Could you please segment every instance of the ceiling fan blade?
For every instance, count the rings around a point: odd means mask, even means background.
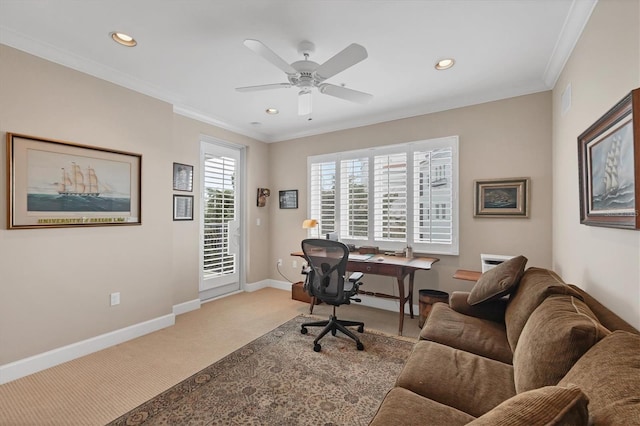
[[[256,53],[261,56],[269,62],[277,67],[289,75],[294,75],[298,73],[291,65],[286,62],[269,48],[261,42],[257,40],[249,39],[244,40],[244,45]]]
[[[319,86],[319,90],[321,93],[336,97],[353,102],[364,104],[370,102],[373,97],[373,95],[363,92],[358,91],[344,87],[324,83]]]
[[[288,83],[273,83],[275,84],[271,84],[252,86],[240,87],[235,89],[236,91],[241,92],[248,92],[266,90],[282,88],[290,88],[292,84]]]
[[[335,55],[317,68],[315,71],[315,76],[321,80],[325,80],[367,58],[368,56],[366,49],[362,46],[354,43]]]
[[[302,116],[311,114],[312,110],[312,95],[310,91],[300,91],[298,98],[298,115]]]

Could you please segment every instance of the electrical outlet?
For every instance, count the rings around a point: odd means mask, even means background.
[[[278,259],[277,261],[277,265],[280,266],[282,266],[283,262],[282,259]]]
[[[111,293],[110,296],[110,306],[114,306],[120,304],[120,292],[115,292],[117,293]]]
[[[295,260],[292,261],[292,266],[293,268],[297,268],[297,261]]]

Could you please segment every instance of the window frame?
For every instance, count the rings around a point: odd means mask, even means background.
[[[459,139],[458,135],[362,149],[311,156],[307,157],[307,216],[311,218],[314,208],[318,209],[318,203],[313,204],[314,191],[312,177],[312,170],[313,164],[324,163],[334,163],[335,176],[334,181],[335,194],[334,227],[331,231],[337,233],[341,241],[358,246],[376,246],[385,251],[394,251],[402,249],[409,245],[413,248],[414,253],[426,253],[446,255],[459,255],[459,204],[458,200],[459,178]],[[451,243],[427,242],[415,242],[414,226],[415,208],[415,190],[419,191],[425,188],[415,188],[416,182],[420,182],[420,175],[415,175],[414,152],[432,151],[446,148],[451,150]],[[406,239],[399,241],[375,240],[375,219],[374,215],[375,199],[375,157],[390,154],[406,153],[405,171],[406,175]],[[368,158],[368,191],[369,215],[368,236],[364,238],[346,238],[341,232],[344,206],[340,205],[343,198],[342,190],[341,161],[359,159]],[[312,217],[319,221],[318,230],[309,231],[309,236],[326,233],[321,218]],[[432,207],[439,203],[431,199],[430,202]],[[437,218],[429,218],[431,223]]]

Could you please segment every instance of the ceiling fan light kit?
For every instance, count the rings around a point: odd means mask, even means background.
[[[306,41],[299,42],[298,51],[305,59],[289,64],[260,41],[251,39],[244,40],[244,45],[284,72],[287,77],[288,83],[277,83],[235,88],[240,92],[246,92],[295,87],[301,89],[298,93],[298,115],[302,116],[312,114],[312,89],[317,88],[321,94],[325,94],[349,101],[363,104],[367,103],[374,97],[370,94],[323,82],[326,80],[367,58],[368,54],[363,46],[353,43],[332,57],[321,65],[308,59],[315,50],[315,46],[312,42]]]

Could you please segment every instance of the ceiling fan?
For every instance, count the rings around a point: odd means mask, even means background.
[[[354,102],[363,104],[367,103],[374,97],[370,94],[358,91],[341,86],[325,83],[324,81],[367,58],[367,51],[363,46],[353,43],[322,64],[309,60],[309,56],[315,51],[315,45],[308,41],[302,41],[298,47],[298,52],[304,56],[304,60],[297,61],[289,64],[260,41],[251,39],[244,40],[244,45],[286,73],[288,82],[243,87],[235,88],[240,92],[245,92],[294,87],[299,88],[298,99],[298,115],[309,115],[312,111],[311,92],[314,87],[321,93]]]

